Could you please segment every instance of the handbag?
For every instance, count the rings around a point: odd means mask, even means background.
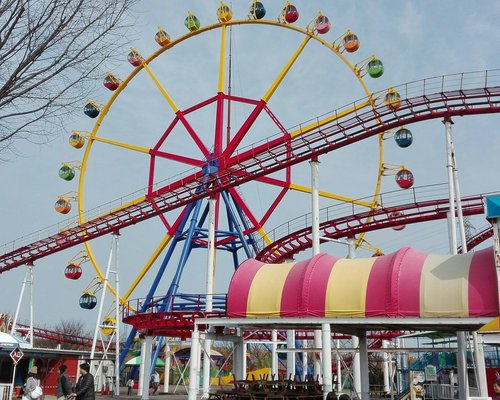
[[[42,387],[41,389],[40,385],[37,385],[33,391],[32,391],[30,395],[31,399],[35,400],[42,396],[43,392]]]

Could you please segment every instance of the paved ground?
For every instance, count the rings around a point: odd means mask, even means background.
[[[152,400],[183,400],[187,399],[187,394],[184,388],[179,387],[175,393],[158,393],[149,397]],[[137,391],[134,391],[134,394],[130,396],[127,396],[127,389],[122,387],[119,398],[124,400],[128,399],[133,400],[137,400],[141,397],[137,395]],[[111,400],[116,399],[116,397],[104,395],[97,394],[96,397],[97,400]],[[57,400],[55,396],[44,396],[44,400]]]

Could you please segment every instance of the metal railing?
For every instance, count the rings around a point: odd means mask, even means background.
[[[146,298],[141,298],[128,301],[128,307],[124,307],[123,312],[123,317],[143,313],[179,312],[187,312],[192,313],[205,312],[206,306],[207,294],[178,294],[174,296],[163,296],[153,297],[145,309],[141,312],[133,310],[141,310]],[[226,313],[227,294],[212,294],[212,312]]]
[[[11,384],[0,384],[0,400],[9,400],[12,398],[11,394],[12,386]]]
[[[436,400],[450,400],[459,399],[459,395],[458,386],[453,385],[449,384],[444,384],[431,383],[427,384],[424,384],[424,391],[425,389],[424,397],[425,399]]]
[[[391,191],[379,194],[376,208],[382,208],[389,209],[401,204],[416,203],[424,201],[441,199],[446,197],[448,188],[446,183],[414,187],[410,189]],[[368,207],[358,204],[360,202],[372,202],[373,196],[367,196],[362,198],[354,199],[350,202],[337,203],[327,207],[321,208],[319,217],[321,222],[343,217],[350,215],[357,215],[369,211]],[[312,223],[312,214],[308,213],[292,219],[278,226],[267,233],[268,237],[273,243],[280,239],[300,230],[310,227]],[[264,239],[260,239],[259,248],[264,248]]]

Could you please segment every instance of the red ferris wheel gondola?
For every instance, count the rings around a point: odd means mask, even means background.
[[[400,188],[405,189],[411,188],[413,186],[414,182],[414,177],[411,171],[405,168],[401,168],[397,173],[395,177],[396,182]]]
[[[297,21],[299,17],[299,14],[297,9],[294,5],[289,2],[288,1],[282,12],[282,15],[284,19],[287,23],[293,23]]]
[[[82,269],[80,265],[71,263],[70,262],[65,269],[64,273],[66,278],[73,280],[77,280],[81,277],[82,273]]]
[[[398,219],[404,215],[403,212],[399,211],[395,211],[389,214],[389,219],[392,220]],[[392,229],[396,231],[400,231],[404,229],[407,226],[404,224],[400,224],[402,225],[397,225],[392,227]]]
[[[116,90],[119,86],[120,84],[120,80],[118,79],[112,74],[108,72],[103,82],[103,85],[108,89],[111,91],[112,91]]]

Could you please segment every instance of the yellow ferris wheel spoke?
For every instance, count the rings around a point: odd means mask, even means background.
[[[270,99],[293,65],[311,38],[311,35],[306,35],[303,41],[294,53],[280,73],[268,89],[262,98],[263,101],[267,103]]]
[[[150,153],[150,149],[143,147],[130,144],[114,140],[108,139],[101,137],[93,136],[92,140],[112,145],[131,150],[148,154]]]
[[[172,238],[172,234],[166,234],[151,256],[140,271],[134,281],[131,285],[127,290],[123,296],[123,298],[126,302],[130,296],[144,277],[154,263],[165,248]]]
[[[291,132],[290,133],[291,139],[296,137],[309,132],[322,126],[332,122],[338,119],[360,110],[366,107],[371,107],[372,103],[371,98],[362,103],[356,105],[352,107],[341,112],[335,113],[335,114],[320,120],[316,121],[316,122]]]
[[[261,236],[263,238],[264,242],[266,245],[270,245],[272,242],[263,227],[260,227],[258,230],[258,232]]]
[[[325,191],[319,191],[319,196],[323,197],[344,202],[358,205],[369,208],[373,208],[373,203],[355,199]],[[298,191],[310,194],[312,193],[312,189],[308,187],[301,185],[290,183],[289,189]]]
[[[220,51],[219,70],[218,87],[217,92],[219,93],[223,93],[224,91],[225,73],[225,63],[226,41],[226,25],[223,25],[221,29],[221,46]]]
[[[172,109],[174,113],[180,112],[179,111],[179,109],[170,95],[166,90],[152,71],[149,66],[145,61],[143,64],[144,68],[147,72],[157,87],[158,89],[167,101]]]

